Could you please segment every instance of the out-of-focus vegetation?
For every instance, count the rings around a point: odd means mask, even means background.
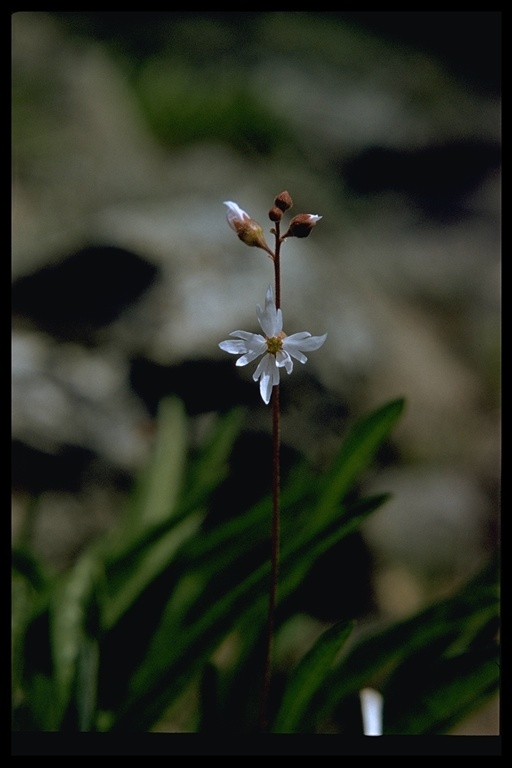
[[[120,526],[87,548],[68,572],[59,575],[48,572],[30,550],[15,549],[13,564],[13,728],[24,731],[143,731],[153,729],[192,732],[254,732],[260,682],[269,567],[266,559],[270,498],[247,508],[242,497],[226,521],[211,531],[205,524],[209,496],[226,476],[230,455],[244,415],[236,410],[219,419],[198,455],[187,457],[187,423],[180,401],[162,401],[153,462],[134,488]],[[386,703],[385,733],[415,734],[442,733],[494,693],[498,684],[498,602],[496,565],[490,565],[459,593],[398,624],[353,637],[353,622],[347,619],[325,630],[293,665],[285,661],[302,619],[293,609],[293,596],[319,557],[357,529],[363,520],[386,501],[386,495],[362,499],[353,489],[401,414],[403,403],[397,400],[384,406],[352,427],[326,475],[318,476],[306,465],[294,466],[282,493],[283,522],[278,635],[281,639],[273,690],[273,732],[361,734],[354,702],[360,689],[371,684],[383,691]],[[347,585],[332,583],[332,590],[348,589]]]

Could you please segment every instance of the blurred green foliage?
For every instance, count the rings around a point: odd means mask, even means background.
[[[132,490],[121,525],[90,545],[66,573],[49,573],[27,545],[14,551],[12,616],[13,731],[142,732],[156,729],[208,733],[254,731],[260,691],[269,576],[268,543],[271,501],[268,496],[247,509],[238,497],[239,513],[211,528],[204,525],[212,492],[228,477],[230,454],[245,417],[240,409],[219,417],[200,451],[190,456],[187,438],[188,424],[181,401],[173,398],[161,402],[153,460]],[[346,732],[353,727],[353,706],[360,688],[371,685],[384,692],[384,732],[416,735],[445,733],[453,724],[496,692],[498,685],[498,565],[492,562],[467,588],[405,621],[354,637],[352,617],[328,628],[285,673],[276,674],[272,690],[272,730],[276,732]],[[361,499],[354,489],[403,412],[402,399],[386,404],[358,421],[348,432],[329,470],[319,475],[306,465],[295,466],[282,490],[282,537],[277,634],[297,625],[291,598],[319,557],[352,532],[388,498],[384,495]],[[361,721],[356,719],[356,732],[361,733]]]
[[[210,141],[226,144],[247,155],[272,155],[291,141],[290,133],[284,121],[263,105],[246,83],[243,76],[235,76],[231,70],[223,71],[194,69],[182,63],[160,57],[147,60],[134,80],[134,89],[142,110],[153,133],[164,145],[171,147],[182,146],[197,142]]]

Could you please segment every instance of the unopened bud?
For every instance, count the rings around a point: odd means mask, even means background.
[[[230,201],[223,203],[228,207],[227,218],[228,224],[237,234],[240,240],[250,246],[262,248],[274,259],[274,255],[268,246],[264,237],[263,228],[234,202]]]
[[[283,235],[283,239],[287,237],[294,237],[303,238],[308,236],[315,225],[322,217],[322,216],[311,214],[298,214],[291,220],[288,231]]]
[[[274,222],[276,222],[280,221],[283,215],[283,211],[278,208],[279,207],[275,207],[271,208],[268,215],[269,215],[269,219]]]
[[[278,195],[275,199],[274,204],[277,208],[284,212],[291,208],[293,204],[292,200],[287,190],[285,190]]]

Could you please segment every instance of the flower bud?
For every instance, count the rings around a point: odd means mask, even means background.
[[[291,208],[293,204],[292,200],[288,192],[289,191],[283,191],[275,198],[274,205],[279,209],[284,212]]]
[[[260,224],[253,219],[234,202],[229,201],[224,203],[228,207],[227,216],[227,220],[229,225],[237,234],[240,240],[249,246],[258,247],[264,249],[274,259],[274,255],[265,241],[263,230]]]
[[[303,238],[308,236],[315,225],[322,217],[322,216],[311,214],[298,214],[291,220],[288,231],[283,235],[283,239],[287,237],[294,237]]]
[[[268,215],[270,220],[276,222],[280,221],[283,215],[283,212],[278,207],[274,207],[272,208],[271,208]]]

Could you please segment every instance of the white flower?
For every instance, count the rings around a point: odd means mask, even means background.
[[[223,202],[228,208],[226,216],[229,226],[237,233],[240,225],[245,223],[249,221],[251,217],[243,210],[239,207],[237,203],[230,201]]]
[[[229,334],[236,339],[220,342],[219,347],[228,353],[242,355],[236,362],[236,366],[244,366],[263,355],[254,372],[253,379],[260,382],[260,393],[264,403],[269,404],[273,386],[279,384],[280,377],[279,369],[284,367],[289,375],[293,369],[293,358],[302,363],[308,362],[305,352],[314,351],[323,345],[328,334],[313,337],[309,332],[303,331],[288,336],[282,332],[283,322],[281,309],[276,309],[272,287],[268,287],[265,299],[265,309],[257,304],[257,317],[264,335],[238,330]]]

